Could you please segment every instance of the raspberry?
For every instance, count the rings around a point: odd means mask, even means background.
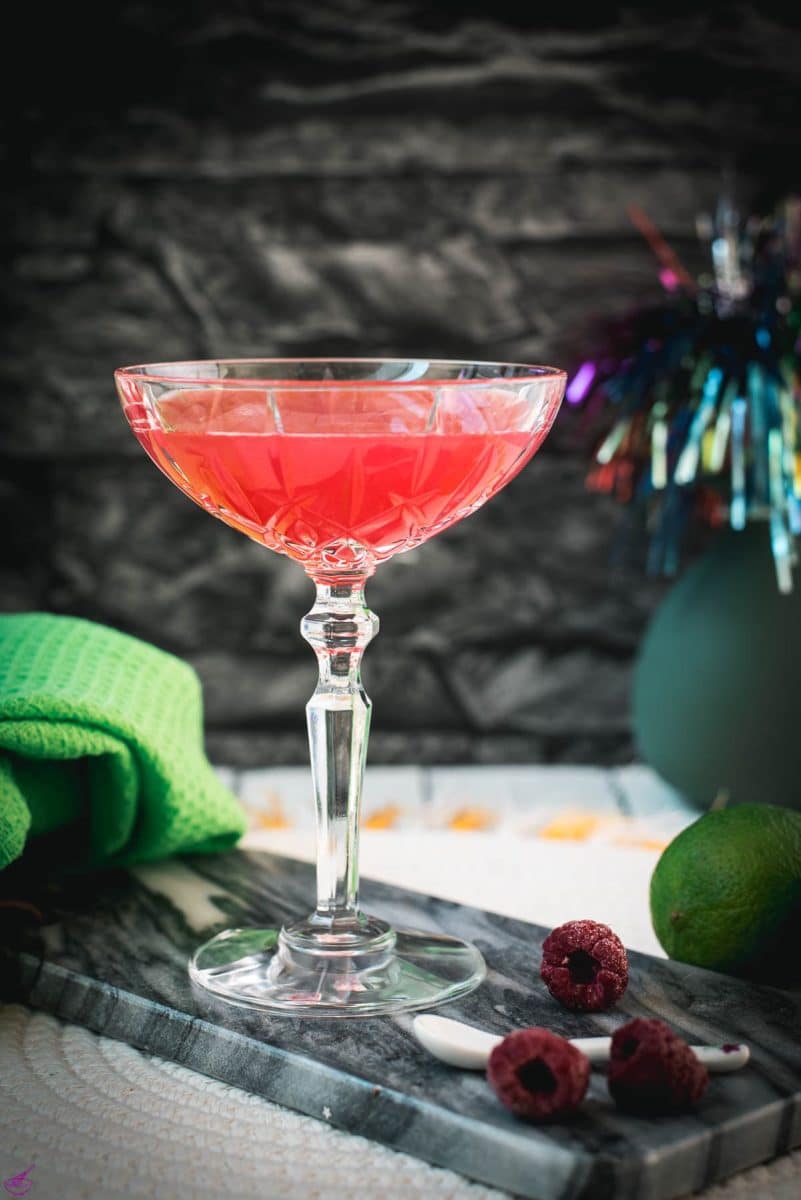
[[[590,920],[580,920],[566,923],[553,930],[544,941],[542,951],[541,976],[552,995],[567,1008],[586,1011],[599,1011],[610,1007],[624,994],[628,981],[628,962],[624,946],[615,933],[606,925]]]
[[[709,1080],[708,1071],[698,1060],[690,1047],[661,1020],[639,1018],[630,1021],[616,1031],[612,1038],[608,1077],[609,1091],[618,1106],[627,1111],[642,1115],[663,1115],[681,1112],[691,1107],[703,1095]]]
[[[576,1111],[586,1092],[590,1074],[590,1059],[565,1039],[545,1029],[535,1027],[512,1032],[491,1051],[486,1075],[501,1102],[517,1115],[532,1121],[544,1121]]]

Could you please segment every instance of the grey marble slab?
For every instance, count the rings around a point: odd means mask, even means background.
[[[0,886],[16,904],[3,908],[2,995],[29,1004],[408,1153],[525,1197],[541,1200],[663,1200],[684,1195],[801,1144],[801,1000],[794,995],[633,953],[630,988],[614,1012],[594,1016],[571,1014],[554,1003],[536,978],[542,930],[537,926],[368,881],[362,890],[365,907],[397,925],[446,930],[478,943],[489,964],[489,978],[475,994],[443,1010],[498,1033],[522,1025],[543,1024],[567,1036],[610,1032],[631,1015],[659,1015],[694,1042],[748,1041],[753,1063],[739,1074],[715,1077],[695,1114],[653,1121],[620,1114],[608,1098],[603,1074],[595,1073],[583,1109],[574,1119],[548,1127],[526,1126],[500,1106],[481,1075],[456,1071],[427,1057],[409,1034],[410,1018],[345,1022],[268,1018],[222,1004],[210,1005],[192,993],[185,969],[189,950],[215,925],[275,922],[309,909],[313,886],[310,866],[266,854],[234,852],[47,884],[27,882],[24,874],[6,872]]]

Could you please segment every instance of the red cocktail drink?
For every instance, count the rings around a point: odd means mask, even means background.
[[[188,390],[163,396],[155,405],[161,424],[155,424],[144,410],[130,413],[133,430],[155,463],[184,492],[214,515],[256,540],[303,563],[310,573],[361,559],[370,566],[417,545],[475,510],[495,493],[530,460],[545,435],[512,428],[469,428],[482,423],[480,410],[468,399],[452,401],[439,429],[426,430],[424,423],[434,401],[428,397],[424,410],[405,418],[406,429],[392,428],[400,423],[380,394],[367,392],[356,397],[363,427],[354,432],[347,429],[351,414],[325,412],[328,395],[306,394],[301,408],[298,396],[284,397],[279,410],[264,396],[245,391]]]

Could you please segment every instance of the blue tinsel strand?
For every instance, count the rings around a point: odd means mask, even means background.
[[[801,387],[801,200],[793,197],[769,218],[753,218],[738,228],[729,206],[722,204],[709,238],[714,277],[691,288],[668,267],[659,274],[667,292],[664,303],[633,316],[618,343],[598,361],[583,363],[569,385],[567,398],[606,428],[596,446],[588,484],[641,508],[651,535],[647,566],[650,573],[675,574],[688,522],[697,515],[714,525],[727,521],[737,530],[754,520],[767,521],[780,591],[790,592],[797,553],[794,539],[801,531],[801,458],[799,438]]]

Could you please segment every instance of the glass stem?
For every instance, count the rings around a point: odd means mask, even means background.
[[[361,684],[360,666],[364,649],[379,630],[378,618],[367,608],[364,598],[365,576],[343,581],[316,580],[317,593],[314,606],[301,622],[301,633],[315,651],[319,666],[318,685],[306,709],[317,817],[317,907],[311,921],[322,930],[355,932],[359,924],[358,907],[358,840],[363,776],[372,706]]]

